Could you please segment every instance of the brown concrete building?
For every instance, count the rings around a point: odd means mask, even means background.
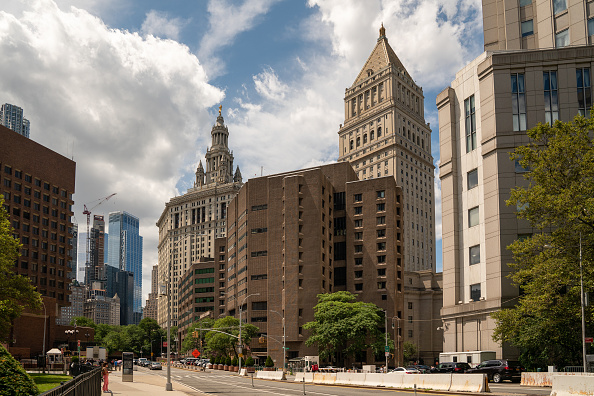
[[[378,40],[368,59],[350,87],[345,90],[344,104],[345,120],[339,131],[339,161],[349,162],[360,180],[388,176],[392,176],[402,188],[404,219],[407,225],[407,238],[402,242],[406,253],[405,267],[407,271],[436,270],[435,241],[435,219],[434,168],[431,147],[431,128],[424,118],[424,96],[422,88],[416,84],[389,44],[385,30],[382,25]]]
[[[216,238],[215,243],[216,258],[202,258],[196,263],[192,264],[181,278],[179,289],[178,341],[180,346],[187,334],[188,328],[194,323],[205,317],[218,318],[220,314],[225,314],[225,288],[227,271],[226,250],[227,238]]]
[[[75,188],[75,162],[7,128],[0,125],[0,190],[5,200],[4,206],[9,214],[14,233],[22,244],[21,256],[15,264],[15,272],[27,276],[44,298],[46,326],[55,325],[57,314],[59,317],[60,307],[68,305],[69,285],[71,280],[68,276],[71,271],[70,264],[71,234],[72,198]],[[31,328],[30,321],[37,316],[32,313],[27,313],[14,322],[11,347],[27,347],[32,354],[41,353],[43,325],[35,327],[35,334],[18,329]],[[54,338],[48,336],[46,346],[53,345]],[[43,323],[44,313],[36,313]]]
[[[158,266],[156,265],[152,267],[151,278],[151,290],[146,301],[145,306],[143,309],[143,318],[151,318],[157,321],[158,309]]]
[[[317,294],[347,290],[357,295],[361,301],[372,302],[387,311],[389,318],[402,316],[403,298],[403,253],[402,190],[397,186],[393,177],[381,177],[360,182],[349,163],[338,163],[314,168],[250,179],[229,206],[228,220],[227,313],[237,316],[242,305],[242,320],[257,326],[268,341],[260,345],[257,339],[252,342],[251,354],[262,357],[271,355],[277,366],[282,366],[283,317],[286,325],[287,358],[317,354],[317,348],[304,345],[309,335],[302,325],[313,320],[313,307],[317,302]],[[369,363],[376,362],[376,357],[369,353],[360,357]],[[377,358],[378,363],[384,362],[383,355]]]

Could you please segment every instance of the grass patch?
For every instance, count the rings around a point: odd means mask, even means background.
[[[61,382],[71,381],[72,377],[67,375],[43,374],[34,373],[29,375],[31,376],[38,388],[41,393],[51,390],[60,385]]]

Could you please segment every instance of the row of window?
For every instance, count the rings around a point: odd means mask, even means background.
[[[512,102],[512,117],[513,131],[525,131],[527,128],[526,115],[526,101],[525,78],[523,73],[514,73],[510,75],[511,80]],[[544,93],[545,121],[551,124],[559,118],[559,110],[557,76],[557,71],[543,71],[543,77]],[[592,105],[591,93],[590,68],[577,68],[576,73],[578,108],[579,115],[586,115]],[[472,95],[464,101],[465,132],[466,142],[466,153],[471,152],[477,148],[475,101],[475,97]]]
[[[42,182],[41,180],[37,178],[33,179],[32,175],[24,174],[23,176],[23,172],[18,170],[14,170],[14,174],[11,166],[5,165],[4,168],[4,173],[8,175],[13,176],[18,179],[22,180],[24,176],[24,181],[28,183],[33,183],[34,180],[34,186],[41,187],[43,186],[43,189],[50,191],[50,187],[53,194],[59,194],[66,199],[68,195],[65,189],[60,191],[59,187],[55,186],[50,186],[50,183],[46,182]]]

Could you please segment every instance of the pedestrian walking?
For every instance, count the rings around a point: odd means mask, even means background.
[[[101,371],[103,378],[103,387],[102,389],[104,393],[105,393],[109,392],[108,385],[108,375],[109,377],[108,363],[104,362],[102,366],[102,373]]]

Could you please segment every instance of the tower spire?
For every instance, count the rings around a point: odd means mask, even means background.
[[[386,39],[387,41],[385,29],[382,21],[379,31],[379,36],[378,41],[382,40],[380,39]]]

